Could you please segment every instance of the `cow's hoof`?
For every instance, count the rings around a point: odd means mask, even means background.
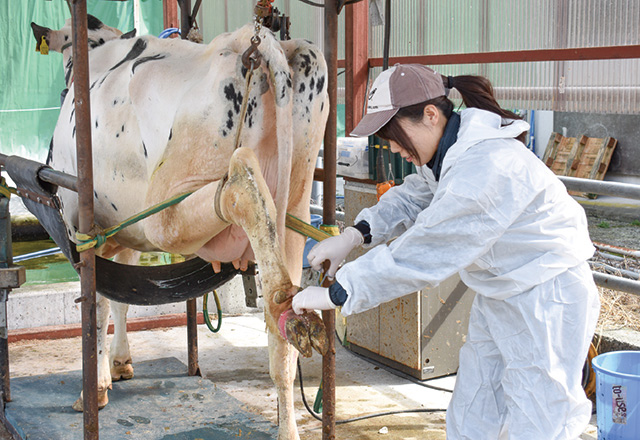
[[[112,381],[126,380],[130,379],[134,377],[134,370],[132,364],[132,359],[130,358],[123,363],[122,361],[114,360],[112,363],[110,370]]]
[[[81,397],[77,399],[72,406],[73,409],[78,412],[83,412],[83,401],[82,397]]]
[[[103,409],[107,405],[109,400],[108,397],[108,389],[100,390],[99,388],[98,393],[98,410]],[[72,406],[73,409],[78,412],[83,412],[84,409],[83,404],[83,399],[82,394],[74,403]],[[108,388],[111,389],[111,387]]]
[[[312,349],[309,337],[307,320],[303,316],[295,314],[291,309],[282,314],[279,319],[279,326],[282,336],[291,344],[305,357],[312,357]]]
[[[307,322],[308,333],[311,344],[314,349],[323,356],[327,353],[328,347],[328,340],[326,332],[326,329],[322,320],[316,313],[310,312],[303,315]]]

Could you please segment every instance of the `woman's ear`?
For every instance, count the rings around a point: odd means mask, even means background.
[[[440,119],[440,113],[438,109],[435,105],[431,104],[429,104],[424,107],[424,118],[429,121],[431,125],[436,126],[438,123]]]

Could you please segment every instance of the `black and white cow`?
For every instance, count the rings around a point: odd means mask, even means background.
[[[290,302],[301,276],[304,237],[285,229],[286,212],[309,221],[309,202],[316,157],[320,147],[329,110],[326,64],[320,51],[312,44],[303,40],[277,41],[269,30],[260,30],[262,62],[252,76],[239,149],[234,146],[245,89],[246,70],[240,57],[249,46],[254,29],[251,25],[217,37],[209,45],[200,45],[177,39],[163,40],[150,36],[121,40],[121,32],[89,18],[91,113],[94,171],[95,224],[105,229],[152,205],[184,192],[193,191],[184,201],[118,233],[97,251],[102,255],[133,264],[139,251],[158,251],[201,256],[219,270],[220,262],[232,262],[237,267],[245,267],[249,261],[256,261],[260,269],[269,342],[270,371],[279,395],[279,439],[298,439],[293,403],[296,352],[283,335],[282,327],[303,329],[293,342],[305,353],[310,345],[321,351],[325,350],[323,328],[316,315],[297,317],[290,312]],[[71,29],[69,22],[58,32],[31,24],[37,41],[44,36],[51,50],[63,53],[69,91],[62,107],[54,135],[50,164],[55,169],[76,175],[73,65],[70,48]],[[105,344],[110,301],[101,296],[98,301],[100,406],[106,405],[112,380],[134,376],[125,329],[126,306],[112,302],[116,332],[111,349],[111,362]],[[72,241],[77,230],[77,194],[61,189],[62,213]],[[75,407],[82,409],[80,398]]]

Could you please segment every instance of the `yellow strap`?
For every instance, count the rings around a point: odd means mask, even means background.
[[[287,213],[286,220],[286,227],[287,227],[301,234],[316,240],[321,241],[327,238],[331,237],[331,234],[317,228],[292,215]]]

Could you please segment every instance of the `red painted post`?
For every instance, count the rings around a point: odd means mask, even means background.
[[[368,63],[368,1],[362,1],[345,7],[345,106],[345,129],[347,137],[361,119],[363,114],[367,91]]]
[[[163,23],[165,29],[170,28],[179,28],[178,7],[177,0],[163,0]]]

